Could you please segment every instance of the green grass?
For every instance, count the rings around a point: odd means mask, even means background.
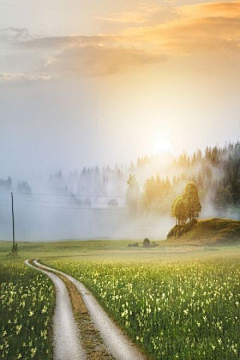
[[[105,309],[114,319],[143,350],[147,354],[148,358],[168,360],[173,359],[238,359],[239,339],[238,333],[239,325],[239,306],[240,264],[237,259],[231,258],[229,259],[210,259],[168,263],[163,263],[134,259],[121,261],[97,260],[77,260],[73,261],[63,260],[47,261],[48,264],[69,274],[82,281],[93,293]]]
[[[51,333],[51,326],[55,300],[54,299],[54,292],[53,285],[47,277],[34,270],[28,268],[18,257],[14,258],[9,257],[7,260],[1,261],[0,266],[0,358],[9,360],[14,359],[52,359],[53,355]]]
[[[20,256],[24,254],[24,256],[28,254],[39,254],[44,253],[51,254],[51,253],[59,255],[59,256],[68,254],[81,253],[85,254],[94,252],[105,251],[130,251],[128,244],[136,243],[136,240],[89,240],[85,241],[83,240],[79,241],[75,240],[64,240],[66,241],[48,242],[18,242],[19,254]],[[0,241],[0,255],[6,255],[10,250],[12,245],[10,241]],[[140,247],[142,244],[142,239],[139,242]],[[159,240],[158,244],[162,243]]]
[[[234,220],[213,218],[212,219],[200,220],[198,222],[192,229],[185,234],[178,238],[172,238],[166,241],[168,243],[194,244],[201,245],[229,245],[240,244],[240,221]]]
[[[221,245],[227,246],[234,251],[234,245],[239,249],[240,243],[240,221],[235,221],[227,219],[208,219],[206,220],[200,220],[196,226],[186,234],[181,237],[165,241],[163,240],[156,241],[157,247],[149,249],[142,248],[143,239],[138,240],[139,248],[128,247],[128,244],[133,244],[137,240],[94,240],[82,241],[70,240],[51,242],[18,242],[19,252],[19,257],[23,259],[37,257],[37,258],[72,257],[104,256],[117,258],[120,257],[149,257],[168,258],[170,252],[172,257],[173,253],[181,252],[180,259],[191,250],[192,256],[196,250],[201,250],[200,248],[194,248],[194,246],[201,246],[204,252],[204,246],[212,245],[216,246]],[[6,258],[10,251],[12,246],[10,241],[0,241],[0,258]],[[189,255],[185,256],[189,258]]]
[[[69,240],[66,241],[46,243],[42,242],[19,242],[18,245],[19,250],[18,255],[18,259],[22,261],[29,258],[46,259],[50,259],[65,258],[69,260],[74,259],[98,259],[100,260],[104,258],[109,259],[139,259],[148,261],[150,259],[160,261],[187,261],[191,259],[195,259],[209,257],[213,258],[221,256],[237,256],[240,252],[240,245],[238,242],[235,246],[211,247],[212,250],[218,250],[210,252],[208,246],[195,246],[196,244],[189,245],[177,240],[175,242],[163,241],[157,241],[157,247],[147,249],[142,247],[143,240],[138,241],[140,247],[128,247],[128,244],[137,242],[134,240],[99,240],[77,241]],[[0,261],[11,258],[10,254],[12,245],[11,241],[0,241]]]

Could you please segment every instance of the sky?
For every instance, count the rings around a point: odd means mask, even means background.
[[[145,2],[135,0],[121,1],[104,0],[100,1],[64,0],[0,0],[0,177],[16,174],[23,177],[32,173],[46,173],[60,168],[68,170],[87,166],[128,163],[141,155],[169,151],[176,155],[184,150],[191,152],[196,149],[239,140],[240,129],[240,1],[211,2],[187,0],[172,0]]]

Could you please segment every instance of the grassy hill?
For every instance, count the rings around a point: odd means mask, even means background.
[[[176,238],[171,238],[165,241],[167,243],[176,243],[198,245],[227,245],[240,244],[240,221],[227,219],[211,218],[212,219],[199,220],[197,224],[189,231],[180,237]]]

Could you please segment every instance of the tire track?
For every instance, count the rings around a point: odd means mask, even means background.
[[[81,295],[83,300],[96,327],[98,329],[107,349],[113,356],[117,360],[145,360],[146,358],[134,345],[127,337],[115,324],[109,317],[90,292],[82,283],[69,275],[60,271],[51,268],[47,266],[43,265],[36,260],[32,262],[37,266],[41,268],[55,273],[64,276],[75,285]]]
[[[53,322],[54,353],[54,360],[85,360],[86,358],[85,353],[82,347],[79,337],[79,332],[78,327],[74,319],[72,308],[68,292],[66,287],[63,281],[56,275],[52,273],[34,266],[30,263],[28,259],[24,262],[28,266],[36,270],[40,271],[49,277],[53,283],[55,287],[56,291],[56,305],[54,313]]]

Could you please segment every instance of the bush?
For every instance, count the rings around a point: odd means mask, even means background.
[[[134,243],[132,244],[128,244],[128,247],[138,247],[138,243]]]
[[[150,240],[147,238],[145,238],[143,242],[143,247],[149,248],[150,246]]]

